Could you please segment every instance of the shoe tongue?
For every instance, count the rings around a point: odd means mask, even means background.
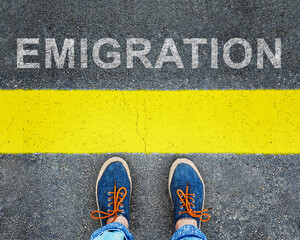
[[[200,219],[195,217],[191,217],[188,213],[185,213],[179,214],[179,212],[184,212],[188,210],[183,206],[182,208],[179,207],[183,205],[181,204],[183,203],[179,202],[179,204],[178,208],[179,206],[178,210],[179,208],[177,215],[176,213],[177,217],[176,222],[181,219],[189,218],[190,219],[195,219],[197,222],[197,226],[199,226],[200,220]],[[182,190],[185,195],[186,193],[186,186],[178,188]],[[194,197],[193,196],[194,202],[190,199],[189,200],[190,203],[196,204],[196,197]],[[190,187],[188,190],[188,194],[194,194],[193,193],[193,191],[192,193]],[[192,205],[190,206],[193,211],[197,210]],[[190,196],[192,195],[188,195]]]

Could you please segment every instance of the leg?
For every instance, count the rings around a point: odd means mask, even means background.
[[[175,227],[176,232],[174,234],[171,239],[172,240],[182,239],[187,240],[208,240],[204,234],[200,229],[201,222],[205,222],[209,220],[210,216],[206,213],[204,213],[210,209],[205,209],[203,210],[205,194],[205,188],[204,183],[199,172],[197,168],[190,160],[186,159],[177,159],[172,165],[170,170],[169,179],[169,191],[171,199],[172,204],[174,209]]]
[[[129,169],[127,163],[121,158],[113,157],[115,158],[108,159],[101,168],[96,184],[96,198],[98,209],[97,211],[92,212],[91,217],[100,220],[101,228],[97,229],[91,236],[91,240],[107,240],[111,239],[120,240],[133,240],[133,237],[129,231],[129,206],[131,190],[132,189]],[[97,214],[100,216],[95,216]]]

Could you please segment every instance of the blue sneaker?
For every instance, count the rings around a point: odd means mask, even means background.
[[[169,177],[169,191],[174,211],[175,225],[179,219],[190,218],[195,219],[199,228],[201,223],[209,220],[210,216],[205,212],[211,209],[205,209],[203,210],[205,194],[205,188],[204,183],[198,170],[194,163],[187,159],[177,159],[172,165],[170,170]]]
[[[114,218],[112,222],[120,215],[124,216],[129,224],[129,206],[131,191],[132,187],[130,174],[128,166],[126,162],[122,158],[114,157],[107,160],[104,164],[100,170],[96,184],[96,197],[98,210],[91,213],[91,217],[95,219],[99,219],[102,226],[106,225],[108,219],[112,217]],[[99,217],[94,216],[98,212]]]

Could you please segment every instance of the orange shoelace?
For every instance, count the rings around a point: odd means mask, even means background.
[[[196,211],[192,210],[192,207],[195,207],[195,205],[189,201],[195,202],[193,198],[194,196],[195,198],[195,194],[192,194],[188,193],[188,182],[187,185],[185,193],[180,189],[177,190],[177,194],[183,204],[182,204],[180,208],[185,207],[186,211],[179,212],[179,214],[183,214],[186,213],[192,217],[195,218],[199,218],[199,220],[203,222],[207,222],[210,218],[209,214],[205,213],[205,212],[210,210],[213,208],[205,209],[200,211]],[[203,216],[206,216],[206,218],[203,218]]]
[[[108,200],[109,200],[113,199],[114,200],[107,205],[109,206],[113,204],[113,210],[108,210],[108,212],[100,211],[99,210],[91,212],[91,217],[94,219],[101,219],[110,218],[114,216],[112,222],[114,222],[118,215],[118,213],[122,212],[123,214],[124,210],[120,210],[119,207],[121,206],[123,207],[122,203],[125,198],[127,194],[127,191],[125,187],[122,187],[117,190],[116,183],[116,181],[115,180],[114,191],[112,192],[107,193],[110,195],[113,194],[113,196],[108,198]],[[95,217],[94,214],[96,213],[100,213],[100,215],[99,217]],[[124,192],[120,192],[123,190],[124,190]],[[103,215],[105,216],[100,216]]]

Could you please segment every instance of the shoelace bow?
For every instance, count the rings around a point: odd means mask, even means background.
[[[210,218],[210,215],[204,212],[211,210],[213,208],[206,209],[199,211],[195,211],[191,208],[196,206],[188,200],[192,200],[194,202],[193,196],[194,198],[196,194],[192,194],[188,193],[188,182],[187,185],[185,193],[180,189],[177,190],[177,194],[183,204],[182,204],[180,208],[185,207],[186,211],[179,212],[179,214],[183,214],[186,213],[192,217],[195,218],[199,218],[199,220],[203,222],[207,222]],[[203,216],[206,216],[206,218],[203,218]]]
[[[113,194],[113,196],[108,198],[108,200],[109,200],[113,199],[114,200],[107,205],[109,206],[113,204],[113,210],[108,210],[108,212],[100,211],[99,210],[91,212],[91,217],[94,219],[102,219],[109,218],[113,216],[114,216],[112,222],[114,222],[118,215],[118,213],[122,212],[123,214],[124,210],[119,209],[120,206],[123,207],[122,203],[125,198],[127,194],[127,191],[125,187],[122,187],[117,190],[116,183],[116,181],[115,180],[114,191],[112,192],[108,192],[109,195]],[[102,214],[98,217],[95,217],[94,215],[95,213],[99,213]],[[124,192],[120,192],[123,190],[124,190]],[[100,216],[103,215],[105,216]]]

